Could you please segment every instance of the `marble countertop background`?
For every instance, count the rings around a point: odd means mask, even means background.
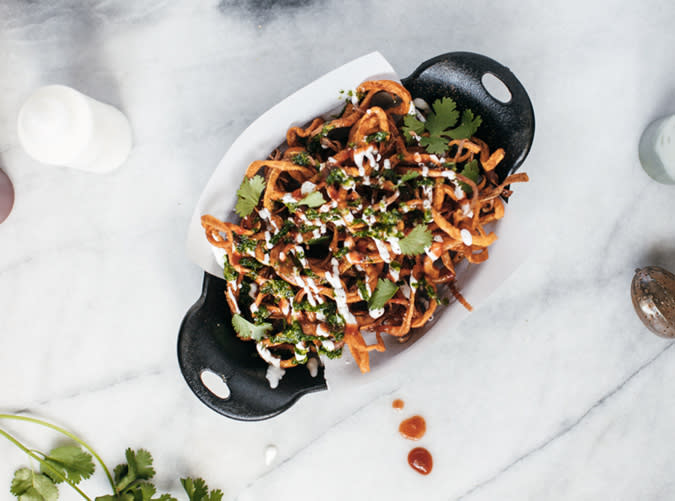
[[[53,420],[87,438],[111,466],[118,463],[126,446],[147,448],[155,455],[158,487],[179,493],[179,476],[200,475],[232,499],[426,499],[430,500],[615,499],[674,499],[672,467],[675,456],[675,353],[672,343],[649,334],[634,314],[628,288],[635,267],[656,263],[675,271],[675,187],[656,184],[643,173],[636,157],[640,131],[654,118],[675,112],[675,7],[668,1],[549,2],[297,0],[277,3],[269,1],[54,0],[46,3],[5,0],[0,5],[0,163],[16,185],[16,204],[11,217],[0,226],[0,412],[24,411]],[[538,220],[527,261],[484,304],[419,362],[385,380],[370,382],[352,391],[309,395],[281,417],[258,424],[230,422],[202,405],[184,383],[176,361],[176,334],[183,315],[200,293],[201,271],[187,260],[183,244],[191,211],[211,172],[231,142],[259,114],[303,85],[339,65],[377,49],[405,76],[430,57],[457,49],[483,53],[510,67],[530,92],[538,122],[534,146],[523,168],[533,179],[515,195],[532,198]],[[123,110],[131,119],[136,145],[126,165],[105,176],[40,165],[21,151],[16,134],[16,114],[22,102],[38,85],[64,83]],[[420,443],[434,454],[434,471],[426,477],[415,474],[404,461],[411,444],[397,435],[399,420],[418,411],[427,418],[428,432]],[[8,443],[0,442],[0,498],[6,499],[12,472],[27,459]],[[37,448],[49,448],[57,438],[9,422],[6,427]],[[263,448],[272,442],[280,449],[276,462],[266,467]],[[84,484],[95,494],[104,493],[101,476]],[[392,398],[403,398],[407,405],[401,414],[391,410]],[[77,496],[62,488],[62,500]]]

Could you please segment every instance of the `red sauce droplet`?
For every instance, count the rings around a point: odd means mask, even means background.
[[[426,430],[426,423],[423,417],[416,415],[412,417],[405,420],[400,424],[399,429],[400,434],[405,438],[411,440],[419,440],[425,434]]]
[[[408,456],[408,463],[414,470],[423,475],[427,475],[431,472],[433,465],[433,461],[432,456],[427,449],[420,447],[411,450]]]
[[[403,400],[399,399],[396,399],[392,402],[392,406],[393,408],[398,410],[403,409],[405,404]]]

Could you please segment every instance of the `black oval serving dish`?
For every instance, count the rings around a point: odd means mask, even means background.
[[[237,420],[252,421],[268,419],[286,410],[304,394],[327,389],[323,368],[313,378],[305,368],[288,370],[276,389],[271,389],[266,378],[267,365],[257,354],[254,343],[242,341],[237,338],[231,325],[231,317],[224,297],[226,281],[205,273],[200,297],[187,313],[180,327],[178,339],[178,357],[180,368],[189,387],[202,402],[218,413]],[[485,56],[467,52],[454,52],[438,56],[423,63],[402,82],[414,98],[422,98],[430,104],[436,99],[448,96],[454,99],[460,109],[470,108],[482,117],[480,136],[492,149],[503,147],[507,155],[496,169],[501,179],[518,169],[528,154],[534,137],[534,115],[531,102],[523,86],[508,68]],[[229,398],[221,398],[212,393],[202,382],[201,376],[203,371],[210,371],[225,379],[230,392]],[[510,100],[503,102],[492,96],[481,82],[485,74],[491,74],[501,80],[510,93]]]

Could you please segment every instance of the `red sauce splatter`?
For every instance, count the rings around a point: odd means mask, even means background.
[[[399,429],[400,434],[405,438],[411,440],[418,440],[423,437],[426,431],[426,423],[423,417],[416,415],[401,422]]]
[[[395,409],[399,410],[403,409],[405,404],[403,400],[399,399],[395,399],[392,403],[392,407]]]
[[[408,456],[408,463],[414,470],[423,475],[427,475],[431,472],[433,465],[433,461],[432,456],[427,449],[420,447],[411,450]]]

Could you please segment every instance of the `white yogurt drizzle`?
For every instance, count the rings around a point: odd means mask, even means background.
[[[313,183],[309,181],[305,181],[301,186],[301,194],[303,195],[307,195],[312,192],[313,192],[316,187],[317,186]]]
[[[315,378],[318,374],[318,359],[313,357],[308,360],[308,361],[306,365],[311,377]]]
[[[268,381],[270,388],[274,389],[277,388],[280,381],[283,377],[285,373],[285,370],[281,368],[274,365],[268,365],[266,374],[266,378]]]
[[[352,325],[356,324],[356,320],[350,311],[347,303],[346,294],[341,282],[339,275],[339,263],[336,258],[332,258],[331,261],[333,272],[332,274],[326,270],[325,274],[325,278],[333,288],[338,311],[348,325]]]
[[[379,239],[373,238],[381,258],[385,263],[387,263],[391,262],[391,258],[389,252],[385,243]]]
[[[227,294],[229,298],[234,305],[235,312],[236,314],[240,314],[241,312],[239,308],[238,304],[233,292],[232,288],[228,286],[227,289]],[[235,291],[236,289],[236,281],[235,283]],[[233,282],[228,282],[229,285]]]
[[[461,229],[460,233],[463,243],[467,246],[471,246],[472,244],[472,235],[469,230],[465,229]]]
[[[365,176],[365,170],[363,164],[364,157],[367,158],[369,163],[371,167],[376,167],[376,160],[374,154],[378,152],[378,151],[374,146],[370,145],[366,149],[359,151],[355,151],[353,154],[353,158],[354,162],[358,169],[359,175],[361,177]]]
[[[374,319],[376,319],[380,317],[384,314],[385,310],[384,308],[381,308],[377,309],[373,309],[369,310],[369,315]]]

